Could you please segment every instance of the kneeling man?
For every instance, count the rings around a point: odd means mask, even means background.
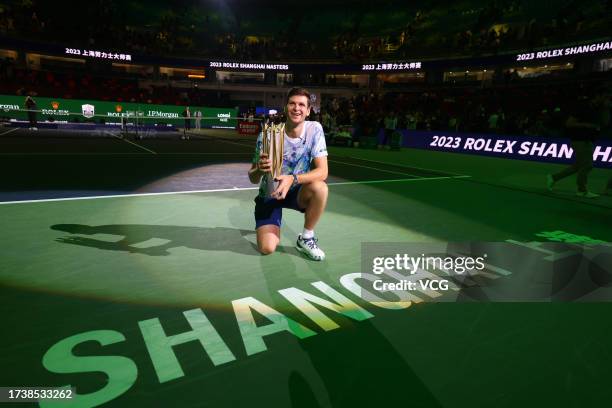
[[[298,235],[296,245],[297,249],[313,260],[322,261],[326,254],[318,247],[314,229],[325,208],[328,195],[328,187],[325,181],[328,175],[327,152],[324,134],[320,123],[313,121],[306,121],[311,109],[309,92],[302,88],[293,88],[288,93],[285,111],[287,118],[284,128],[282,147],[282,165],[280,174],[273,179],[264,176],[272,170],[274,158],[264,151],[264,132],[259,134],[252,166],[248,173],[250,181],[255,184],[260,183],[259,193],[255,200],[255,217],[258,248],[263,255],[273,253],[280,241],[280,230],[283,208],[289,208],[304,213],[304,228],[302,234]],[[268,184],[274,182],[275,188],[271,189]]]

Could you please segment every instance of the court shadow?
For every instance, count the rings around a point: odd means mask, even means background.
[[[216,227],[211,228],[183,226],[123,224],[94,226],[78,224],[57,224],[50,226],[52,230],[66,232],[74,235],[57,238],[56,241],[67,244],[98,248],[103,250],[122,251],[152,256],[165,256],[170,255],[169,249],[183,247],[199,250],[216,251],[227,251],[247,255],[260,256],[256,246],[245,237],[255,232],[236,228]],[[110,241],[81,236],[103,234],[114,235],[124,237],[118,241]]]
[[[403,407],[408,406],[436,408],[443,406],[437,396],[431,391],[430,387],[411,364],[408,355],[402,355],[398,350],[404,346],[395,335],[393,341],[374,324],[375,320],[354,321],[344,316],[340,316],[322,307],[314,306],[338,324],[340,328],[301,340],[294,339],[295,343],[304,353],[301,362],[287,378],[288,387],[293,408],[328,406],[339,408],[393,406]],[[271,306],[296,321],[316,331],[316,326],[304,317],[303,310],[292,310],[284,297],[279,294],[277,288],[284,286],[303,287],[305,291],[326,299],[327,297],[310,288],[295,277],[295,272],[290,270],[291,274],[287,279],[293,283],[279,282],[279,278],[273,279],[267,274],[263,275],[270,295],[273,301]],[[377,310],[375,319],[383,319],[388,322],[389,314],[397,311]],[[404,331],[407,337],[411,336],[409,329],[410,325],[399,324],[390,332]]]
[[[312,306],[336,322],[340,328],[302,340],[291,338],[303,352],[302,357],[297,357],[288,364],[296,364],[295,369],[286,377],[292,408],[330,406],[336,408],[395,406],[403,407],[409,405],[434,408],[443,406],[404,355],[397,351],[403,344],[394,343],[369,320],[357,322],[344,316],[335,315],[323,307]],[[316,331],[316,326],[305,318],[302,310],[292,308],[277,290],[289,287],[299,288],[327,300],[327,296],[312,288],[311,283],[314,279],[296,268],[296,263],[284,256],[271,257],[261,257],[262,276],[272,301],[271,307],[298,322]],[[381,310],[374,312],[382,317],[395,311]],[[391,331],[407,330],[407,325],[399,325]],[[314,263],[314,267],[323,266],[324,263]],[[326,269],[321,269],[317,275],[326,273]]]
[[[295,371],[290,374],[288,382],[288,386],[291,400],[292,408],[320,408],[321,406],[318,401],[315,393],[307,381],[299,372]]]
[[[330,405],[336,408],[392,406],[403,407],[409,406],[435,408],[443,406],[419,375],[396,349],[402,344],[392,344],[369,320],[357,323],[347,322],[340,329],[297,342],[308,355],[312,365],[328,393]],[[293,401],[309,397],[310,392],[307,387],[290,387]]]

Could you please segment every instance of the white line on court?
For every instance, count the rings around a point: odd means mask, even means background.
[[[151,150],[140,145],[136,143],[132,142],[125,138],[122,138],[112,133],[108,132],[106,133],[120,140],[122,140],[125,142],[133,145],[140,148],[153,154],[157,154],[155,151]]]
[[[356,167],[364,168],[392,174],[396,174],[400,175],[418,177],[418,178],[422,178],[422,176],[419,176],[411,174],[404,172],[400,172],[391,170],[387,170],[358,164],[348,163],[340,161],[333,159],[328,159],[329,162],[332,162],[346,165]]]
[[[63,156],[102,155],[114,156],[115,155],[131,155],[150,156],[150,153],[138,152],[74,152],[68,153],[46,152],[34,152],[20,153],[16,152],[14,153],[0,153],[0,156],[38,156],[42,155],[55,156]],[[216,152],[154,152],[158,155],[183,155],[187,156],[200,155],[226,155],[230,156],[243,155],[247,155],[252,156],[252,153],[242,152],[243,153]]]
[[[183,191],[169,192],[144,193],[95,196],[73,197],[64,198],[27,200],[0,202],[0,205],[11,204],[33,203],[84,200],[112,198],[135,197],[158,196],[180,194],[207,193],[213,193],[218,192],[258,190],[260,187],[232,187],[234,188]],[[360,184],[375,184],[382,183],[405,182],[455,179],[472,177],[470,176],[450,176],[448,177],[420,178],[395,179],[383,180],[355,181],[353,182],[337,182],[327,184],[330,186],[355,185]]]
[[[330,186],[348,185],[361,184],[373,184],[384,183],[403,182],[422,181],[439,180],[454,179],[471,178],[471,176],[441,176],[443,177],[419,178],[401,179],[379,180],[364,181],[348,182],[341,182],[329,183]]]
[[[98,199],[113,198],[157,196],[177,194],[206,193],[231,191],[250,190],[255,190],[260,187],[248,187],[246,188],[231,188],[221,189],[199,190],[180,191],[172,192],[143,193],[127,194],[106,195],[100,196],[93,196],[73,197],[50,199],[43,199],[27,200],[4,202],[0,202],[0,205],[5,204],[31,203],[46,202],[64,201],[83,200]]]
[[[0,132],[0,136],[3,136],[15,131],[19,130],[21,128],[14,128],[5,132],[1,133]]]
[[[336,157],[351,159],[359,160],[369,162],[390,165],[396,167],[419,170],[428,171],[439,173],[450,174],[456,176],[465,176],[458,173],[442,171],[435,170],[417,167],[415,166],[409,166],[401,164],[395,163],[376,160],[368,159],[352,156],[338,156]]]

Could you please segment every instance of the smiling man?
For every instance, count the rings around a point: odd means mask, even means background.
[[[318,247],[314,229],[324,211],[328,195],[328,188],[325,182],[328,172],[326,143],[322,127],[318,122],[305,120],[311,112],[310,93],[304,88],[294,88],[289,91],[285,111],[287,118],[284,129],[283,157],[281,175],[276,178],[278,186],[270,196],[266,195],[268,178],[262,176],[271,171],[271,159],[262,151],[263,143],[263,131],[258,138],[252,165],[248,173],[250,181],[254,184],[260,183],[259,193],[255,200],[255,217],[258,249],[263,254],[273,253],[280,241],[280,231],[283,207],[304,212],[304,231],[297,237],[296,248],[311,259],[319,261],[325,259],[325,253]]]

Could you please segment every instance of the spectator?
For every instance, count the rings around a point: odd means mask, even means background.
[[[397,117],[394,111],[391,111],[384,119],[384,136],[382,142],[378,147],[380,149],[384,148],[390,148],[389,142],[391,141],[391,138],[397,127]]]
[[[565,169],[555,174],[547,175],[547,188],[551,191],[557,182],[573,174],[577,174],[577,190],[576,195],[585,198],[596,198],[598,195],[589,191],[587,187],[588,176],[593,167],[593,142],[595,138],[599,133],[600,129],[599,125],[593,117],[593,106],[586,100],[582,100],[578,104],[574,113],[571,113],[566,122],[566,131],[571,140],[571,145],[574,152],[574,163]]]
[[[184,139],[189,139],[189,135],[187,132],[191,130],[191,114],[189,106],[186,106],[183,112],[182,111],[182,115],[185,119],[184,120],[184,125],[183,134],[180,139],[186,140]]]
[[[29,123],[29,130],[37,130],[37,109],[38,111],[37,105],[35,101],[30,94],[25,98],[25,109],[27,110],[27,114]]]
[[[199,110],[198,109],[195,113],[195,124],[196,130],[200,130],[201,128],[202,112]]]

